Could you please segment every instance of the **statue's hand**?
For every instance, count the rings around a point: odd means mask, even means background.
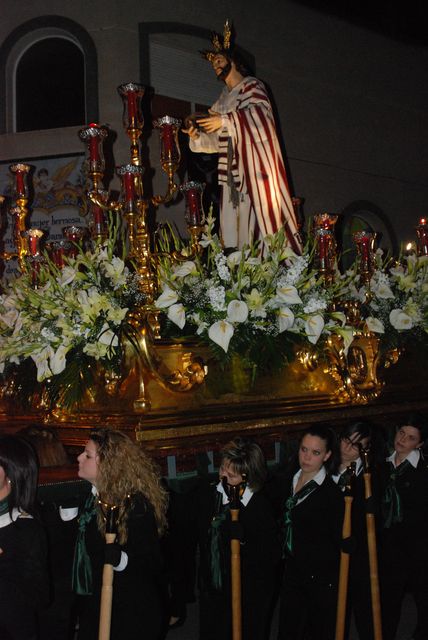
[[[199,138],[200,135],[196,127],[192,125],[187,128],[188,129],[183,128],[182,130],[183,132],[188,134],[191,139],[195,139]]]
[[[222,116],[218,113],[210,109],[209,110],[210,115],[206,117],[197,119],[198,124],[205,132],[210,133],[217,131],[222,128]]]

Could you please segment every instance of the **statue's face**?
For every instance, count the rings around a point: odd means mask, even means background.
[[[223,54],[216,54],[212,61],[212,66],[214,71],[216,75],[219,80],[225,80],[232,68],[233,62],[229,61]]]

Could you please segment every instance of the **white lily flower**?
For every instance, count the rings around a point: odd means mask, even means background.
[[[53,349],[49,346],[35,353],[31,354],[31,357],[35,364],[37,368],[37,381],[41,382],[52,375],[48,362],[53,353]]]
[[[287,307],[280,307],[278,311],[278,321],[279,333],[283,332],[290,329],[294,323],[294,315],[292,311]]]
[[[119,343],[117,334],[112,331],[107,323],[104,323],[102,328],[98,336],[98,341],[103,344],[109,347],[117,347]]]
[[[11,308],[10,310],[5,313],[0,315],[0,322],[2,322],[7,326],[10,328],[13,328],[19,315],[19,311],[15,308]]]
[[[235,322],[242,323],[246,321],[248,317],[249,312],[247,304],[243,301],[237,300],[233,300],[228,304],[227,311],[227,320],[231,322]]]
[[[305,322],[305,332],[309,340],[312,344],[316,344],[321,334],[324,327],[324,321],[323,317],[319,314],[315,314],[308,317]]]
[[[378,298],[385,299],[389,299],[394,298],[394,295],[389,285],[384,282],[380,282],[371,287],[373,292]]]
[[[161,309],[163,308],[167,308],[178,301],[178,296],[176,292],[166,285],[162,293],[155,302],[156,306]]]
[[[391,324],[397,331],[408,330],[412,328],[414,324],[413,319],[401,309],[394,309],[390,312],[389,319]]]
[[[341,327],[335,327],[334,332],[343,338],[344,344],[344,352],[346,356],[350,347],[354,339],[354,331],[352,327],[346,326]]]
[[[53,375],[56,375],[60,373],[65,369],[66,365],[66,355],[69,350],[71,345],[62,344],[58,348],[51,356],[49,360],[50,367]]]
[[[227,263],[229,267],[229,268],[233,268],[237,266],[241,261],[243,257],[243,252],[241,251],[234,251],[227,256]]]
[[[276,297],[278,301],[282,303],[293,304],[298,304],[303,303],[301,299],[296,288],[292,285],[284,285],[277,288],[276,293]]]
[[[176,277],[185,277],[189,275],[193,272],[196,272],[196,266],[194,262],[192,261],[186,261],[173,268],[173,275]]]
[[[226,320],[220,320],[211,325],[208,331],[208,335],[211,340],[222,348],[227,353],[230,341],[232,337],[234,332],[234,328],[232,324]]]
[[[384,333],[384,326],[382,322],[376,318],[370,316],[366,318],[366,325],[369,330],[370,331],[376,333]]]
[[[180,303],[171,305],[168,309],[168,318],[173,322],[182,330],[186,322],[186,318],[184,306]]]
[[[57,281],[60,285],[65,286],[71,283],[75,278],[77,274],[77,271],[72,267],[68,265],[65,265],[62,269],[60,273],[57,278]]]

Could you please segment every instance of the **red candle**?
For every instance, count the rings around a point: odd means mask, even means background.
[[[199,191],[195,189],[189,189],[186,194],[189,216],[190,224],[194,226],[199,225],[201,220],[200,209],[200,198]]]
[[[175,144],[174,135],[174,131],[172,125],[165,124],[163,128],[162,135],[162,139],[164,147],[164,150],[167,155],[171,155],[173,151]]]
[[[125,201],[129,202],[134,200],[135,196],[134,179],[134,175],[126,171],[123,175],[123,181],[125,196]]]
[[[129,123],[132,124],[132,121],[136,119],[137,115],[137,111],[136,92],[132,91],[128,91],[127,95],[127,99],[128,113]]]
[[[104,213],[102,209],[99,205],[93,204],[92,203],[92,208],[93,220],[95,225],[103,225],[104,221]]]
[[[90,136],[89,141],[89,157],[91,162],[97,162],[100,160],[99,145],[99,140],[98,136]]]
[[[16,173],[16,193],[19,194],[25,194],[24,172],[17,170]]]

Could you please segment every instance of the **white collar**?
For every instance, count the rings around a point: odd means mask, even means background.
[[[361,458],[360,457],[355,461],[356,463],[355,475],[358,476],[361,472],[363,468],[363,463]],[[343,470],[336,474],[333,474],[332,477],[335,483],[338,483],[340,477],[346,472],[349,467],[345,467]]]
[[[400,464],[406,460],[408,460],[413,467],[417,468],[420,458],[421,455],[419,450],[417,449],[413,449],[408,455]],[[386,460],[392,463],[395,468],[397,467],[395,459],[396,454],[395,450]]]
[[[32,516],[26,513],[21,512],[19,509],[15,508],[12,511],[12,518],[8,512],[0,516],[0,529],[7,526],[14,522],[19,518],[32,518]]]
[[[318,485],[322,485],[326,477],[327,473],[325,468],[324,465],[323,465],[316,475],[311,479],[315,481]],[[302,469],[298,469],[300,470],[294,475],[293,480],[293,493],[295,489],[298,481],[302,473]],[[306,484],[302,486],[306,486],[307,482]]]
[[[245,507],[248,504],[253,494],[253,492],[247,484],[242,496],[240,497],[240,501]],[[221,482],[219,482],[216,487],[217,491],[222,494],[222,504],[225,505],[229,503],[229,498],[227,495]]]

